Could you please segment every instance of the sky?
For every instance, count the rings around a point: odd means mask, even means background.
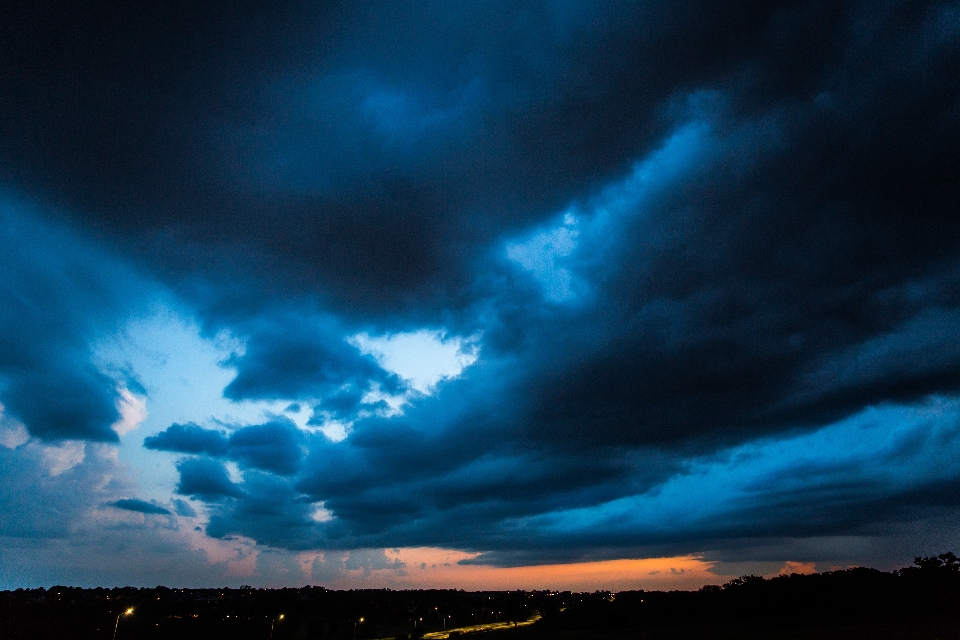
[[[43,586],[293,586],[498,589],[690,589],[745,574],[772,575],[865,566],[888,570],[960,545],[960,3],[898,0],[570,2],[40,2],[0,6],[0,589]]]

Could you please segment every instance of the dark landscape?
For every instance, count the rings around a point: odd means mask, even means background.
[[[952,552],[915,559],[914,566],[887,573],[862,567],[809,575],[791,574],[768,579],[751,575],[695,591],[642,591],[577,593],[552,591],[364,590],[337,591],[315,586],[278,589],[208,589],[140,588],[87,589],[57,586],[46,589],[20,589],[0,593],[0,639],[47,638],[98,639],[102,638],[249,639],[258,638],[295,639],[436,639],[493,634],[497,639],[598,638],[613,640],[621,638],[959,638],[960,630],[960,561]]]

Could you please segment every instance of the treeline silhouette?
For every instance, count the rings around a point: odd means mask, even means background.
[[[528,620],[538,615],[543,617],[529,628],[495,632],[501,640],[564,638],[665,638],[960,638],[960,561],[952,552],[915,559],[914,566],[891,572],[860,568],[808,575],[791,574],[768,579],[751,575],[695,591],[642,591],[578,593],[547,591],[473,592],[450,590],[366,590],[334,591],[319,587],[276,589],[197,589],[143,588],[85,589],[61,586],[0,592],[0,640],[59,638],[82,640],[133,639],[218,640],[268,639],[367,640],[374,638],[416,639],[429,632],[454,630],[453,636],[485,633],[473,628],[496,622]]]
[[[696,591],[596,593],[581,597],[565,606],[546,610],[543,618],[535,626],[538,632],[525,635],[555,637],[560,632],[590,632],[634,630],[661,633],[648,637],[705,637],[703,630],[722,631],[721,637],[857,637],[856,629],[869,630],[862,637],[960,638],[960,560],[951,552],[937,556],[916,558],[913,566],[888,573],[866,568],[855,568],[808,575],[792,574],[767,579],[753,575],[739,577],[721,586],[711,584]],[[826,630],[833,630],[840,635],[819,635]],[[663,635],[667,629],[680,635]]]

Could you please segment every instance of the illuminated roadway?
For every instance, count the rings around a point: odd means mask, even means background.
[[[424,640],[443,640],[449,638],[451,633],[458,632],[465,635],[474,633],[517,628],[531,625],[542,617],[539,615],[535,615],[527,620],[515,623],[511,622],[495,622],[465,626],[453,628],[442,631],[429,632],[423,635]],[[385,638],[379,640],[394,640],[391,638]]]

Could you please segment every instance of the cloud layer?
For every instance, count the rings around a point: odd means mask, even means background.
[[[709,552],[730,563],[798,539],[913,536],[957,509],[957,397],[960,392],[960,83],[960,6],[955,2],[743,2],[725,9],[693,0],[625,5],[368,3],[284,4],[269,8],[182,4],[85,10],[49,3],[1,14],[9,45],[0,58],[0,182],[0,241],[6,254],[0,272],[0,399],[5,414],[41,442],[116,442],[122,389],[146,394],[130,367],[101,367],[92,346],[165,294],[193,317],[208,340],[225,332],[242,344],[220,365],[236,373],[221,394],[235,403],[280,403],[256,423],[197,413],[145,437],[144,447],[180,473],[174,492],[202,507],[206,534],[221,540],[237,535],[280,549],[356,550],[430,545],[483,553],[474,562],[516,564]],[[426,385],[371,351],[358,336],[397,349],[410,336],[475,347],[475,354]],[[194,509],[119,496],[112,507],[157,517]],[[813,552],[782,561],[826,561]]]

